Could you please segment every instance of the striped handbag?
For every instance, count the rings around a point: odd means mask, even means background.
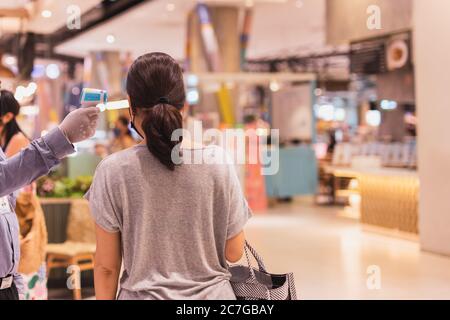
[[[237,265],[228,267],[232,276],[230,281],[235,294],[238,300],[297,300],[297,298],[293,273],[278,275],[268,273],[261,258],[253,248],[246,241],[245,246],[245,253],[248,266]],[[258,269],[252,267],[249,255],[249,250],[255,259],[258,265]]]

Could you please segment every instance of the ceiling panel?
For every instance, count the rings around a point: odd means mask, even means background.
[[[255,6],[254,19],[249,42],[248,55],[249,58],[256,58],[284,54],[290,54],[317,50],[325,46],[326,40],[326,0],[303,0],[300,2],[297,0],[291,0],[282,4],[270,3],[261,3]]]
[[[19,7],[31,2],[30,0],[1,0],[0,5],[3,8],[14,8]]]
[[[81,0],[76,1],[72,0],[40,0],[36,1],[18,0],[0,0],[0,8],[10,8],[25,7],[29,10],[30,16],[30,21],[23,21],[23,25],[19,19],[7,18],[0,18],[0,33],[14,33],[20,30],[30,31],[38,33],[43,33],[47,34],[55,31],[66,24],[69,14],[67,11],[70,6],[76,5],[81,14],[99,4],[101,0]],[[51,17],[46,18],[41,15],[44,10],[47,10],[51,12]]]
[[[85,56],[89,51],[112,50],[131,51],[136,56],[152,51],[164,51],[179,59],[184,58],[187,14],[198,1],[190,0],[171,0],[170,3],[175,3],[175,10],[169,12],[167,8],[168,0],[155,0],[132,9],[126,13],[57,47],[58,53],[80,56]],[[248,54],[250,58],[255,58],[270,55],[308,49],[315,49],[325,45],[325,0],[302,0],[302,6],[298,6],[298,0],[261,0],[254,2],[254,22],[250,39]],[[207,0],[211,2],[243,6],[249,0]],[[108,35],[114,35],[115,43],[108,43],[106,39]]]
[[[50,33],[55,31],[61,27],[65,26],[69,17],[69,13],[67,11],[70,6],[75,5],[79,8],[80,12],[83,13],[97,5],[102,1],[100,0],[84,0],[80,1],[66,0],[40,0],[35,10],[35,14],[33,18],[28,25],[28,28],[33,31],[39,33]],[[49,10],[52,12],[52,16],[49,18],[44,18],[41,14],[43,10]]]
[[[91,51],[111,50],[130,51],[136,56],[152,51],[163,51],[168,53],[177,58],[184,58],[185,32],[187,13],[192,8],[194,1],[187,0],[170,1],[176,4],[175,10],[170,12],[166,9],[168,1],[152,1],[140,5],[130,10],[125,14],[115,18],[110,21],[71,40],[57,47],[56,51],[60,53],[80,56],[84,56]],[[108,35],[114,35],[115,43],[108,43],[106,39]]]

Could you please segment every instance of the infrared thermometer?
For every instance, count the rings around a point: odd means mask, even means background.
[[[108,101],[108,96],[107,91],[98,89],[84,88],[82,91],[80,102],[82,106],[97,106],[100,110],[102,112],[109,110],[127,109],[129,106],[128,100],[113,101],[111,102]]]
[[[80,102],[83,106],[95,106],[99,104],[106,104],[108,101],[108,95],[106,91],[104,90],[88,88],[84,88],[82,91]]]

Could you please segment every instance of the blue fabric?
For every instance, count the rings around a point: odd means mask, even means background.
[[[313,149],[308,146],[300,146],[296,147],[292,147],[280,148],[280,165],[278,173],[275,175],[265,177],[266,185],[266,192],[269,197],[278,197],[283,198],[301,195],[312,195],[316,193],[318,182],[318,172],[316,156]]]

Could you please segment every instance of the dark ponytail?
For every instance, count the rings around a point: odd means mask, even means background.
[[[184,105],[185,101],[185,91],[182,70],[178,63],[168,55],[163,53],[151,53],[140,57],[134,62],[129,71],[127,79],[127,90],[133,112],[137,111],[144,112],[142,126],[146,138],[148,150],[164,165],[170,170],[174,170],[176,165],[172,158],[173,148],[177,148],[182,140],[182,136],[176,141],[172,141],[172,135],[176,129],[182,129],[182,116],[180,112]]]
[[[12,92],[5,90],[0,90],[0,117],[2,117],[8,113],[12,113],[14,117],[6,124],[1,123],[1,118],[0,121],[0,125],[1,129],[0,136],[4,137],[4,145],[1,146],[4,151],[5,151],[9,144],[12,138],[18,133],[24,134],[17,122],[15,117],[19,115],[20,105],[14,96]]]
[[[175,170],[175,165],[172,159],[172,150],[174,150],[181,141],[172,141],[172,133],[176,130],[182,128],[182,116],[178,109],[168,104],[158,104],[147,111],[144,119],[142,125],[146,137],[148,150],[162,163],[171,170]]]

